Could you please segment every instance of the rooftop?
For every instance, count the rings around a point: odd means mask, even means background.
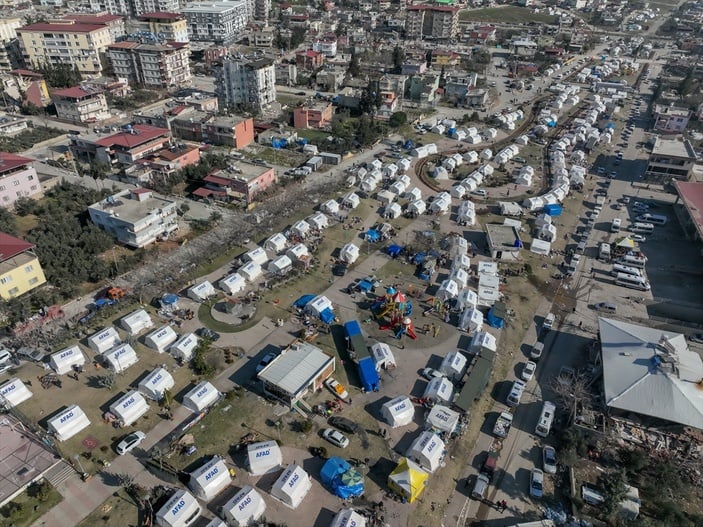
[[[55,95],[59,97],[79,99],[88,97],[92,97],[102,92],[101,90],[93,89],[87,87],[81,86],[75,86],[69,88],[52,91],[52,95]]]
[[[239,1],[205,2],[200,2],[192,3],[183,9],[183,12],[196,13],[196,12],[209,13],[214,12],[221,13],[240,8],[245,7],[245,0],[241,0]]]
[[[653,155],[658,155],[688,159],[694,161],[696,158],[695,152],[691,144],[688,140],[668,139],[662,139],[661,137],[657,137],[651,153]]]
[[[22,166],[33,163],[34,160],[24,157],[9,153],[4,152],[0,152],[0,175],[15,169]]]
[[[188,44],[190,43],[169,41],[162,43],[143,43],[135,41],[123,41],[108,45],[108,49],[135,49],[139,51],[167,52],[183,48],[190,45]]]
[[[179,13],[169,12],[151,12],[149,13],[145,13],[136,18],[143,21],[148,20],[181,20],[185,18],[183,14]]]
[[[34,246],[33,244],[21,239],[5,233],[0,232],[0,262],[7,260],[24,252],[32,249]]]
[[[124,17],[119,15],[107,14],[86,14],[82,13],[80,14],[69,14],[63,17],[64,20],[73,20],[73,21],[91,24],[108,24],[115,21],[119,20],[123,20]]]
[[[685,117],[689,117],[692,112],[686,108],[674,107],[675,106],[655,104],[654,107],[654,114],[665,115],[678,116]]]
[[[124,130],[115,134],[106,137],[102,137],[96,140],[95,144],[106,147],[119,146],[126,148],[133,148],[157,138],[170,135],[169,129],[155,127],[141,124],[136,124],[131,126],[130,130]]]
[[[118,193],[90,206],[89,208],[100,211],[113,211],[118,218],[128,223],[135,223],[140,221],[159,210],[168,206],[172,206],[175,202],[155,193],[148,189],[134,189],[122,191]],[[151,191],[151,197],[140,201],[133,197],[133,193],[146,193]]]
[[[684,205],[696,227],[699,236],[703,241],[703,183],[699,182],[694,182],[674,181],[674,185]]]
[[[228,185],[230,180],[236,179],[248,181],[256,178],[274,169],[270,167],[260,166],[247,163],[239,163],[235,168],[237,170],[224,169],[218,170],[205,177],[207,178],[212,182],[224,185]]]
[[[18,33],[23,31],[32,32],[48,32],[71,33],[89,33],[101,30],[105,30],[107,26],[103,24],[76,23],[72,23],[69,21],[65,21],[65,23],[40,23],[30,24],[16,29]]]
[[[493,248],[497,249],[500,247],[504,247],[507,249],[511,249],[515,247],[516,240],[520,240],[519,234],[515,228],[511,226],[502,224],[492,224],[490,223],[485,225],[489,242]]]
[[[270,363],[262,372],[258,374],[258,378],[271,385],[275,386],[292,397],[296,397],[308,387],[310,383],[335,361],[334,357],[327,355],[320,349],[308,343],[302,342],[296,342]]]

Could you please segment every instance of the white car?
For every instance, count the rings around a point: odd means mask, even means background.
[[[334,445],[340,448],[346,448],[349,444],[349,439],[340,432],[336,430],[331,428],[326,428],[322,433],[322,437],[329,442]]]
[[[551,474],[555,474],[557,470],[557,466],[556,453],[555,449],[551,446],[544,446],[543,451],[543,468],[545,473]]]
[[[534,361],[527,361],[524,365],[521,373],[521,377],[524,381],[529,382],[533,378],[537,365]]]
[[[530,496],[537,498],[541,498],[543,495],[543,484],[544,476],[543,471],[535,468],[531,471],[530,488]]]
[[[136,431],[128,435],[120,441],[116,448],[117,455],[123,455],[129,452],[135,448],[146,438],[146,434],[140,431]]]
[[[429,381],[430,381],[435,378],[444,376],[443,375],[443,374],[439,371],[435,369],[427,367],[428,368],[424,368],[421,372],[421,376]]]
[[[477,189],[473,191],[470,193],[477,196],[485,197],[489,194],[488,193],[485,189]]]
[[[646,237],[642,235],[638,234],[632,234],[629,236],[634,242],[641,243],[645,243],[646,241]]]
[[[328,378],[325,382],[325,386],[337,397],[345,401],[349,396],[349,394],[343,385],[333,378]]]

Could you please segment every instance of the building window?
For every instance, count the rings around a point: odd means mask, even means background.
[[[12,277],[13,276],[10,275],[0,278],[0,284],[4,284],[11,283],[12,281]]]
[[[19,293],[19,289],[18,287],[14,287],[8,291],[9,294],[13,296]]]
[[[30,181],[34,179],[34,176],[33,175],[29,175],[28,177],[28,181],[29,179]]]
[[[34,265],[30,264],[26,266],[25,267],[24,269],[25,273],[29,273],[33,271],[33,266]]]
[[[10,197],[8,196],[4,196],[3,199],[4,202],[6,202],[10,201]]]
[[[33,277],[28,281],[29,285],[35,285],[39,281],[38,277]]]
[[[21,183],[17,180],[14,180],[13,183],[14,186],[19,186],[20,184]]]
[[[6,190],[5,186],[4,185],[0,185],[0,191],[2,191]]]

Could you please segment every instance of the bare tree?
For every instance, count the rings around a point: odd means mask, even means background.
[[[590,379],[585,375],[579,372],[570,372],[566,373],[563,369],[559,376],[552,380],[550,387],[555,396],[556,402],[559,407],[569,413],[569,422],[573,422],[579,408],[587,405],[591,398],[591,394],[589,390],[589,383]]]

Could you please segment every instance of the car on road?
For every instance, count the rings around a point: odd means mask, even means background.
[[[257,365],[255,370],[257,374],[264,370],[277,356],[277,354],[273,352],[269,352],[271,353],[266,354],[262,359]]]
[[[544,474],[542,470],[534,468],[536,469],[532,469],[530,481],[530,496],[537,498],[541,498],[543,495],[543,490]]]
[[[527,162],[528,161],[524,158],[519,156],[517,156],[512,159],[512,161],[514,161],[516,163],[526,164]]]
[[[441,372],[433,368],[431,368],[427,367],[422,370],[420,374],[421,376],[429,381],[433,380],[432,379],[444,376]]]
[[[641,202],[635,202],[633,205],[633,210],[637,212],[646,212],[648,211],[650,207],[646,204]]]
[[[531,361],[527,361],[524,365],[521,373],[521,377],[524,381],[529,382],[533,377],[537,366],[535,362]]]
[[[629,238],[638,243],[645,243],[646,241],[646,237],[642,235],[638,234],[631,234],[630,236],[629,234]]]
[[[136,431],[131,433],[123,438],[116,447],[116,451],[118,455],[123,455],[129,452],[135,448],[145,440],[146,436],[145,432],[140,431]]]
[[[344,432],[351,434],[355,434],[359,428],[359,425],[349,419],[343,417],[337,416],[333,416],[328,419],[328,424]]]
[[[617,178],[617,172],[615,171],[611,171],[609,175],[610,180],[611,179],[613,179]]]
[[[332,269],[332,273],[334,276],[338,276],[340,277],[345,276],[346,273],[348,268],[346,264],[342,263],[340,263],[335,265]]]
[[[485,197],[489,194],[488,193],[485,189],[477,189],[473,191],[470,193],[477,196]]]
[[[605,173],[605,168],[601,166],[602,167],[598,167],[597,172],[598,175],[604,175]]]
[[[626,196],[625,196],[621,198],[621,202],[624,204],[629,204],[631,200],[630,197]]]
[[[324,383],[327,388],[337,397],[343,400],[345,400],[349,397],[349,393],[347,391],[344,386],[335,379],[330,377]]]
[[[703,334],[692,334],[689,338],[690,341],[696,343],[702,343],[703,345]]]
[[[556,453],[554,447],[548,445],[543,447],[542,455],[543,459],[543,469],[545,473],[551,474],[555,474],[557,470],[557,466]]]
[[[490,481],[489,477],[485,474],[481,473],[483,474],[479,474],[474,485],[471,496],[477,500],[484,500]]]
[[[328,428],[322,431],[322,437],[332,444],[340,448],[346,448],[349,444],[349,439],[336,429]]]
[[[219,340],[220,334],[206,327],[203,327],[196,330],[196,334],[202,338],[207,339],[213,342]]]
[[[297,91],[299,92],[295,92],[295,95],[300,96],[305,96],[307,95],[306,92],[302,91]]]

